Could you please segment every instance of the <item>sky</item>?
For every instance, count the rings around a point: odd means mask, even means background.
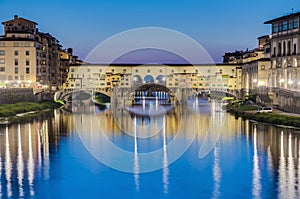
[[[257,47],[257,38],[260,36],[270,34],[271,29],[270,25],[264,25],[265,21],[291,13],[293,8],[296,11],[300,10],[300,4],[299,0],[84,0],[66,0],[62,1],[56,0],[43,1],[17,0],[0,0],[0,20],[4,21],[12,19],[14,15],[34,21],[38,23],[38,27],[41,32],[48,32],[57,38],[65,48],[73,48],[74,54],[78,55],[80,59],[84,60],[92,50],[100,43],[113,35],[133,28],[152,27],[159,27],[166,28],[178,31],[190,37],[199,43],[208,52],[215,62],[222,62],[222,55],[226,52],[249,49]],[[0,29],[0,34],[3,35],[3,25]]]

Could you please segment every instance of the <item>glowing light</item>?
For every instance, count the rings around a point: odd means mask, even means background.
[[[7,84],[10,82],[7,80],[4,82]]]
[[[288,84],[292,85],[290,84],[293,84],[293,81],[291,80],[289,80],[288,83]]]
[[[280,83],[283,83],[284,81],[284,79],[280,79]]]
[[[258,80],[257,79],[253,79],[253,81],[255,84]]]
[[[258,86],[262,86],[266,83],[264,81],[258,81]]]
[[[19,84],[22,82],[19,80],[16,82]]]

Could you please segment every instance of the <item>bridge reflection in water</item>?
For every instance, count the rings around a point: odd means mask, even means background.
[[[57,110],[55,112],[38,117],[29,122],[0,127],[0,198],[42,198],[47,195],[55,197],[65,194],[64,190],[73,190],[67,194],[81,195],[79,194],[88,190],[90,195],[96,196],[99,190],[108,192],[113,196],[124,196],[124,193],[117,193],[108,187],[122,187],[132,191],[132,196],[142,196],[147,188],[161,186],[161,193],[154,192],[160,196],[166,195],[172,198],[185,195],[192,196],[202,195],[215,198],[240,196],[245,198],[299,198],[300,167],[300,138],[299,130],[282,128],[238,120],[224,112],[224,128],[219,140],[207,157],[199,160],[197,156],[205,138],[211,117],[218,117],[218,109],[214,114],[211,110],[212,103],[207,104],[192,104],[186,107],[186,114],[176,107],[162,116],[149,117],[133,115],[124,109],[114,112],[110,109],[102,111],[95,106],[89,108],[82,106],[82,110],[72,114]],[[102,168],[99,172],[95,171],[80,176],[82,167],[77,165],[82,163],[80,155],[76,154],[76,149],[80,148],[74,139],[80,136],[85,144],[89,143],[95,149],[108,149],[99,147],[92,141],[98,139],[100,127],[106,137],[113,143],[123,150],[132,153],[131,159],[127,162],[121,157],[109,156],[102,150],[101,155],[126,166],[134,173],[127,178],[124,174]],[[191,147],[179,160],[170,165],[173,159],[168,146],[178,135],[183,142],[187,140],[194,139]],[[158,150],[162,149],[161,157],[157,157],[152,161],[157,161],[162,169],[152,174],[141,174],[145,165],[140,154]],[[151,131],[141,127],[151,125],[160,131]],[[54,192],[49,193],[49,187],[61,187]],[[69,154],[71,150],[77,161],[63,154]],[[82,132],[78,136],[75,132],[75,128],[81,127]],[[78,183],[80,190],[73,189],[74,183]],[[194,136],[195,125],[196,123],[199,130]],[[143,135],[152,136],[146,139],[139,137]],[[105,182],[98,186],[100,177]],[[87,183],[82,183],[87,179],[92,180]],[[183,187],[182,191],[178,190],[178,186]],[[93,110],[93,115],[86,112]],[[228,186],[236,188],[228,190]],[[102,145],[104,140],[98,140]],[[126,178],[126,184],[121,177]],[[160,183],[156,182],[159,176]],[[177,133],[182,129],[182,134]],[[85,169],[90,166],[86,164]],[[184,123],[179,121],[189,121]],[[190,186],[185,187],[186,183]]]

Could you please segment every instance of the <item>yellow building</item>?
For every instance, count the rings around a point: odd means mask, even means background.
[[[0,40],[0,81],[2,86],[4,85],[8,87],[29,87],[34,81],[36,83],[37,77],[40,73],[40,45],[37,41],[36,43],[34,35],[36,32],[36,23],[26,19],[20,18],[17,16],[12,20],[6,21],[2,23],[4,26],[4,36]]]

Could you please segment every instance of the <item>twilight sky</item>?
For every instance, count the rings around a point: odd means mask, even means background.
[[[66,0],[62,1],[56,0],[43,1],[17,0],[0,0],[0,20],[5,21],[11,19],[16,14],[21,17],[29,19],[38,23],[39,30],[43,32],[49,32],[58,39],[65,48],[72,47],[74,51],[81,59],[85,59],[89,52],[101,42],[113,35],[132,28],[151,27],[159,27],[173,29],[189,36],[194,39],[202,45],[216,62],[221,62],[224,51],[231,51],[257,47],[257,37],[270,33],[270,26],[262,24],[264,21],[278,17],[290,13],[293,7],[295,11],[300,10],[299,0],[84,0]],[[3,25],[0,31],[1,36],[3,33]]]

